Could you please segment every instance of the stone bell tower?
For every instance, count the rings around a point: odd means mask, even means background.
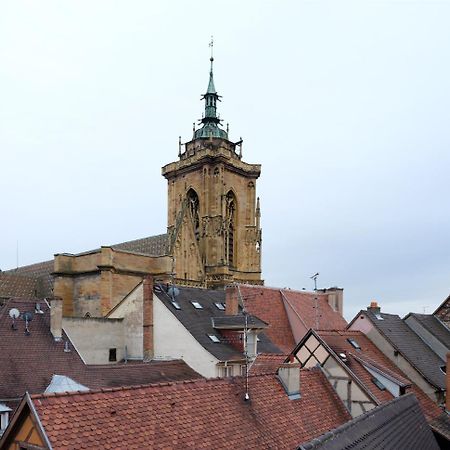
[[[260,175],[261,168],[260,164],[248,164],[242,160],[242,140],[235,142],[229,141],[228,132],[221,128],[221,121],[217,114],[217,103],[221,98],[216,91],[213,78],[213,55],[210,56],[211,65],[208,88],[202,98],[205,102],[205,112],[199,129],[194,129],[192,140],[182,145],[180,139],[178,160],[163,167],[162,174],[168,181],[168,221],[169,253],[173,258],[175,283],[210,287],[221,287],[234,281],[255,284],[263,284],[261,277],[261,236],[259,199],[256,198],[256,181]]]

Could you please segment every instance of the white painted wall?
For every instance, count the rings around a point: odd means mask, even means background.
[[[109,316],[111,318],[123,318],[123,322],[124,344],[127,349],[127,358],[132,359],[143,359],[143,286],[142,283],[130,293],[114,310]]]
[[[153,299],[154,311],[154,353],[155,359],[182,359],[192,368],[203,376],[209,378],[218,376],[217,359],[204,348],[198,342],[164,304],[154,294]]]
[[[124,349],[125,345],[122,320],[116,319],[94,318],[79,318],[65,317],[62,322],[63,329],[87,365],[88,364],[110,364],[109,357],[109,349],[116,348],[117,362],[124,358]]]

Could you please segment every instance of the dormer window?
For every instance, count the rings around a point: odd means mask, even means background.
[[[203,307],[199,302],[195,301],[191,301],[191,303],[194,307],[196,309],[203,309]]]
[[[9,415],[12,410],[4,404],[0,403],[0,438],[3,433],[7,427],[9,423]]]

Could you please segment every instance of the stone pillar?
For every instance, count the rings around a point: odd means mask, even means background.
[[[50,300],[51,309],[50,310],[50,329],[55,341],[62,341],[62,326],[63,300],[60,298],[56,297]]]
[[[143,279],[143,357],[144,361],[148,361],[152,360],[154,355],[153,336],[153,277],[148,276]]]

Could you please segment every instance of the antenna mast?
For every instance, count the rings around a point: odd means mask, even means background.
[[[315,294],[314,299],[315,319],[315,329],[318,330],[319,328],[319,315],[318,306],[317,287],[317,279],[319,275],[319,274],[317,271],[313,276],[309,277],[314,280],[314,290]]]
[[[244,346],[245,366],[245,391],[244,400],[246,401],[250,400],[249,391],[249,359],[247,342],[248,338],[248,314],[246,310],[244,300],[239,287],[236,283],[234,283],[237,288],[238,296],[241,301],[242,305],[242,311],[245,319],[244,326],[244,337],[243,342]]]

